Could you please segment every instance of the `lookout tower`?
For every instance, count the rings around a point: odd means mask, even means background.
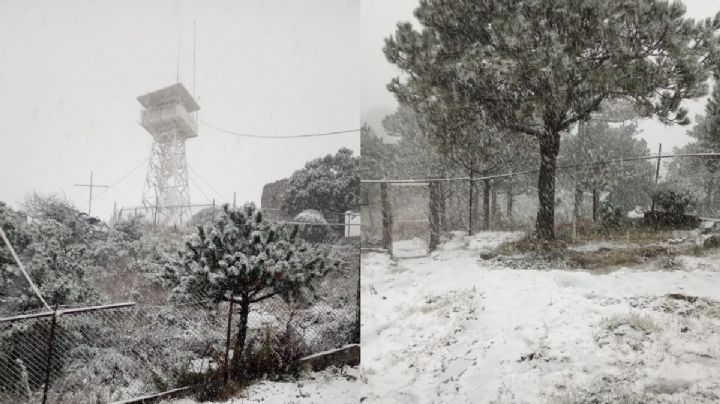
[[[143,194],[143,205],[151,209],[156,209],[157,223],[166,225],[186,222],[191,216],[185,144],[186,140],[198,136],[197,123],[193,115],[200,108],[194,98],[180,82],[170,86],[148,93],[137,98],[143,108],[141,112],[140,124],[152,135],[153,141]]]

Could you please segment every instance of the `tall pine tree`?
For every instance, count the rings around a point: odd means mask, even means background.
[[[708,64],[717,62],[718,42],[716,31],[720,29],[720,15],[698,22],[684,18],[685,8],[680,2],[619,0],[422,0],[414,15],[423,27],[421,31],[415,30],[410,23],[399,23],[394,36],[386,39],[385,52],[387,59],[404,71],[403,79],[395,78],[388,86],[401,103],[429,107],[462,109],[472,116],[479,116],[489,125],[535,138],[539,145],[540,154],[538,182],[539,207],[536,222],[536,235],[542,239],[554,239],[555,174],[561,133],[599,109],[604,100],[618,98],[630,100],[642,116],[655,116],[665,123],[687,124],[686,110],[680,107],[681,100],[703,96],[707,92]],[[458,135],[459,144],[467,140]]]

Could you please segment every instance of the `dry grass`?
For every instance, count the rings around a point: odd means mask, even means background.
[[[640,264],[648,259],[658,257],[666,254],[668,250],[659,246],[653,246],[649,247],[640,247],[620,249],[608,249],[589,252],[569,250],[567,252],[567,263],[587,269],[594,269],[624,266],[631,266]]]
[[[574,267],[581,267],[587,269],[637,265],[649,258],[653,258],[664,254],[666,249],[660,246],[652,246],[618,249],[603,249],[596,251],[578,251],[567,249],[567,243],[561,240],[550,242],[545,242],[527,237],[520,240],[505,243],[498,248],[497,252],[502,255],[533,254],[545,259],[562,261]]]
[[[505,243],[498,247],[496,252],[501,255],[511,256],[529,254],[531,258],[561,262],[572,268],[580,268],[593,270],[633,266],[643,264],[652,259],[667,257],[672,258],[679,255],[702,256],[716,252],[718,248],[688,244],[676,245],[670,245],[666,242],[674,236],[671,230],[656,230],[638,225],[634,225],[615,229],[609,229],[590,223],[580,223],[577,232],[577,238],[571,239],[572,231],[570,226],[560,224],[556,233],[557,240],[549,242],[540,240],[530,235],[518,240]],[[621,244],[618,248],[601,248],[595,251],[579,251],[572,249],[567,249],[568,245],[582,245],[593,241],[612,242],[617,242]]]
[[[554,241],[544,241],[530,236],[526,236],[518,240],[511,241],[501,244],[497,249],[497,253],[505,255],[510,255],[532,253],[547,253],[560,251],[564,251],[568,244],[563,240],[559,239]]]
[[[637,330],[647,334],[659,332],[660,328],[658,325],[649,315],[645,315],[635,312],[631,312],[626,315],[620,315],[616,314],[609,318],[602,321],[601,325],[608,330],[612,331],[623,325],[628,325]]]
[[[570,390],[561,395],[556,396],[551,402],[555,404],[594,404],[608,402],[606,403],[629,404],[642,404],[647,403],[649,398],[645,395],[626,390],[621,387],[615,387],[602,390],[601,386],[595,386],[599,391],[584,391]]]
[[[599,223],[595,223],[591,221],[582,221],[577,223],[576,228],[576,236],[573,240],[572,233],[572,224],[563,223],[558,225],[556,233],[558,238],[575,242],[581,242],[598,240],[613,241],[640,242],[657,242],[664,241],[672,237],[672,229],[659,229],[645,226],[640,223],[630,223],[617,227],[607,227]]]

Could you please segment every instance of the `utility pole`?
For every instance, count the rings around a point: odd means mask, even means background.
[[[93,171],[90,171],[90,180],[89,184],[74,184],[74,186],[81,187],[88,187],[89,189],[88,215],[89,216],[91,215],[91,211],[93,196],[93,188],[109,188],[109,186],[107,185],[102,185],[94,184],[93,181]]]

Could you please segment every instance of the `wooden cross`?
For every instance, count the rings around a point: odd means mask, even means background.
[[[91,215],[93,188],[99,187],[100,188],[109,188],[109,186],[107,185],[102,185],[94,184],[93,181],[93,171],[91,171],[90,174],[90,180],[89,184],[74,184],[74,186],[83,187],[88,187],[89,189],[88,217],[89,216]]]

